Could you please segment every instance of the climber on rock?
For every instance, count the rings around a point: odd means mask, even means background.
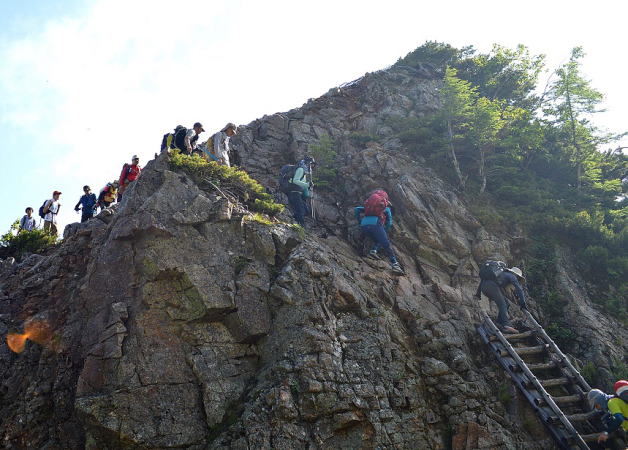
[[[614,448],[625,448],[626,442],[626,434],[628,431],[628,404],[619,397],[608,395],[598,389],[593,389],[587,395],[590,406],[594,409],[603,413],[601,421],[605,431],[598,437],[598,443],[605,445],[609,439],[621,442],[623,444]],[[620,380],[615,386],[617,391],[617,384],[624,380]],[[628,382],[624,382],[628,387]]]
[[[98,205],[101,209],[108,208],[112,203],[116,201],[119,186],[119,182],[115,179],[113,182],[109,183],[104,187],[101,190],[98,197]]]
[[[397,260],[395,253],[388,238],[387,231],[392,227],[392,214],[387,193],[381,189],[377,189],[369,194],[363,206],[359,206],[354,208],[355,217],[360,223],[360,228],[362,233],[373,241],[374,245],[369,252],[368,256],[374,259],[379,259],[378,251],[382,248],[388,257],[389,257],[393,273],[402,275],[404,272]],[[360,220],[361,215],[365,216]]]
[[[236,125],[232,123],[227,123],[221,130],[212,136],[213,154],[218,158],[218,162],[222,165],[231,166],[229,154],[230,150],[230,138],[236,134]]]
[[[497,305],[499,311],[496,321],[496,325],[502,332],[509,333],[519,333],[516,329],[511,326],[508,310],[509,306],[508,298],[514,302],[516,298],[520,307],[523,309],[527,308],[525,295],[519,281],[524,279],[521,269],[516,267],[508,268],[504,262],[488,260],[481,266],[479,274],[481,280],[475,295],[479,300],[482,292],[492,301]]]
[[[141,168],[139,165],[139,159],[137,155],[133,155],[132,160],[132,164],[124,163],[119,180],[119,185],[118,202],[122,201],[122,196],[124,192],[130,183],[134,181],[139,177],[141,172]]]
[[[311,193],[310,189],[313,185],[312,181],[307,179],[307,175],[311,173],[311,166],[317,165],[315,161],[311,156],[306,156],[296,165],[286,165],[282,167],[280,171],[279,184],[280,190],[286,194],[294,217],[297,223],[305,228],[305,215],[307,211],[307,199],[311,197]]]

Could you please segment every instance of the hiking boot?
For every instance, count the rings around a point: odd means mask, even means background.
[[[378,254],[377,250],[370,250],[368,254],[368,257],[376,260],[379,260],[380,258]]]
[[[499,327],[500,331],[507,334],[516,334],[520,332],[516,329],[510,326],[501,326],[503,327]]]
[[[404,271],[398,262],[394,262],[391,267],[394,274],[404,275],[405,273]]]

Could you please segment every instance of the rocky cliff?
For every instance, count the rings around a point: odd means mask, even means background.
[[[394,136],[387,119],[424,114],[437,108],[439,77],[428,68],[420,70],[397,66],[359,79],[287,113],[265,117],[241,128],[233,143],[239,164],[273,192],[279,167],[302,156],[326,134],[336,143],[339,157],[338,182],[316,195],[318,217],[304,236],[282,222],[262,224],[219,193],[198,185],[186,174],[171,170],[165,153],[149,163],[139,180],[130,188],[114,214],[68,227],[63,244],[43,255],[34,255],[19,263],[3,262],[0,286],[0,332],[21,331],[31,323],[45,323],[50,330],[48,339],[29,340],[23,353],[12,353],[4,341],[0,347],[0,437],[5,448],[414,448],[550,448],[554,445],[482,345],[472,325],[491,305],[473,299],[478,262],[490,256],[518,263],[526,240],[491,235],[471,213],[457,194]],[[566,254],[559,268],[561,288],[573,298],[567,313],[579,331],[575,355],[605,368],[625,354],[628,332],[594,308]],[[375,186],[388,190],[396,210],[392,239],[408,275],[393,277],[385,262],[363,259],[352,208]],[[351,138],[357,135],[378,136],[377,142]]]

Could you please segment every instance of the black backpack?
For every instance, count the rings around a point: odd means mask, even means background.
[[[480,268],[479,275],[481,280],[498,282],[498,277],[507,267],[505,263],[500,261],[487,260]]]
[[[293,178],[298,167],[297,165],[292,165],[288,164],[283,166],[280,170],[279,181],[279,190],[284,193],[287,194],[294,189],[294,185],[291,181]]]
[[[189,130],[185,127],[181,127],[181,128],[175,130],[174,137],[172,143],[173,147],[177,148],[182,151],[187,151],[185,144],[185,137],[188,131]]]
[[[47,214],[43,212],[45,206],[48,201],[49,200],[45,200],[43,204],[40,207],[38,211],[39,216],[43,219],[46,215]]]

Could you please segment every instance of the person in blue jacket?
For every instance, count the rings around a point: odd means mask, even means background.
[[[95,194],[91,192],[91,188],[87,185],[83,187],[84,195],[80,197],[80,198],[74,209],[78,212],[80,208],[78,207],[82,204],[82,210],[81,223],[85,222],[94,216],[95,211],[97,207],[97,199]]]
[[[379,259],[379,250],[382,249],[389,259],[391,264],[392,271],[396,274],[405,274],[397,259],[395,253],[388,238],[387,232],[392,226],[392,213],[389,206],[388,196],[386,192],[382,190],[376,190],[370,194],[364,206],[358,206],[354,208],[355,217],[360,223],[360,228],[363,234],[374,241],[374,245],[369,252],[368,256],[374,259]],[[374,199],[373,203],[379,204],[379,206],[371,207],[369,203]]]

